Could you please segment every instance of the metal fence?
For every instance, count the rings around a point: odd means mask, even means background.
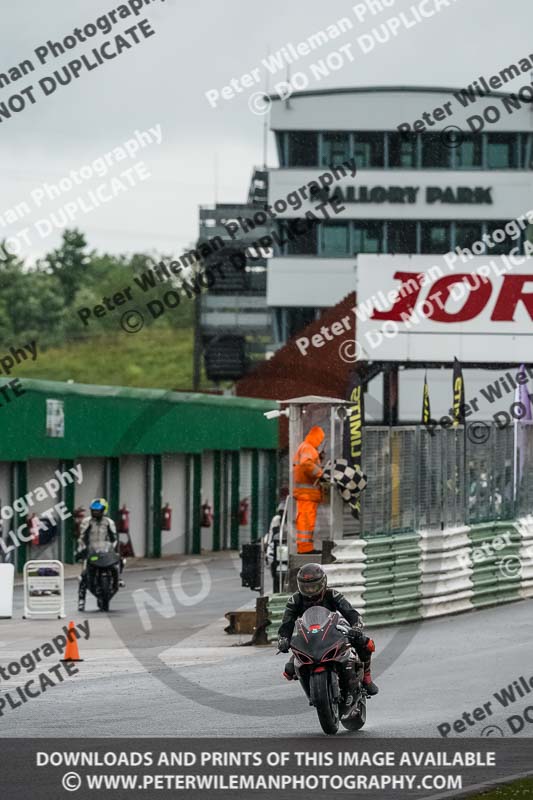
[[[509,426],[502,429],[491,423],[474,422],[454,429],[438,428],[432,431],[420,426],[381,427],[365,426],[362,465],[368,477],[368,486],[362,498],[361,520],[344,530],[344,534],[383,534],[422,529],[439,529],[502,519],[511,519],[533,512],[533,423],[519,422],[517,428]]]

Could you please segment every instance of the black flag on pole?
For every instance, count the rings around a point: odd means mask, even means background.
[[[364,406],[363,387],[359,372],[354,370],[350,376],[348,384],[348,399],[350,403],[348,409],[349,415],[346,421],[344,430],[343,455],[349,469],[354,472],[354,477],[362,478],[363,474],[361,467],[363,439]],[[354,517],[359,520],[360,510],[360,492],[365,486],[361,486],[360,490],[355,492],[349,502]],[[366,486],[366,479],[364,485]]]
[[[453,427],[464,424],[465,420],[465,399],[464,382],[461,364],[455,356],[454,358],[453,371]]]

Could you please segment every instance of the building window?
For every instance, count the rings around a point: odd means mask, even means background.
[[[287,316],[286,322],[288,335],[289,338],[295,335],[305,327],[313,322],[321,316],[322,309],[311,307],[294,307],[285,309]]]
[[[286,155],[287,151],[287,142],[288,134],[285,132],[277,132],[275,135],[276,146],[280,167],[284,168],[288,166]]]
[[[324,133],[322,136],[322,156],[321,158],[322,166],[335,166],[350,158],[350,137],[349,133],[338,132],[336,133]]]
[[[493,255],[501,255],[508,254],[513,248],[518,247],[521,251],[521,237],[513,239],[506,234],[502,242],[496,242],[492,239],[492,246],[487,246],[487,252]],[[491,238],[494,231],[499,230],[505,230],[505,227],[508,221],[504,220],[487,223],[487,233]],[[497,238],[501,238],[499,234]]]
[[[282,239],[286,240],[282,248],[282,255],[317,255],[318,251],[317,224],[308,229],[306,224],[307,220],[286,220],[279,224],[279,231]]]
[[[498,169],[518,168],[518,138],[516,134],[512,133],[507,134],[503,133],[487,134],[487,168]]]
[[[475,168],[482,168],[482,136],[468,135],[461,135],[459,144],[455,149],[455,166],[462,169]]]
[[[417,253],[416,222],[398,221],[391,221],[387,223],[387,252],[391,254],[398,254]]]
[[[353,230],[353,254],[364,253],[379,253],[383,252],[383,227],[381,222],[371,222],[363,223],[355,222]]]
[[[481,241],[482,233],[482,224],[475,222],[457,222],[455,226],[455,246],[457,247],[471,249],[473,244],[478,241]]]
[[[348,223],[343,222],[341,223],[325,223],[320,226],[321,238],[321,254],[325,256],[349,256],[349,228]]]
[[[524,169],[529,170],[533,169],[533,135],[530,133],[521,133],[521,164]]]
[[[417,147],[418,137],[417,133],[389,133],[389,167],[410,168],[416,168],[418,165]]]
[[[318,166],[318,133],[314,132],[289,132],[288,137],[288,167],[314,167]]]
[[[427,168],[450,168],[451,156],[451,150],[445,143],[442,136],[436,133],[434,134],[422,134],[422,167]]]
[[[446,222],[434,222],[421,222],[421,229],[422,239],[421,252],[429,254],[442,254],[451,251],[450,223]]]
[[[380,132],[374,132],[364,133],[356,132],[354,135],[354,155],[357,168],[361,169],[370,168],[384,168],[384,133]]]

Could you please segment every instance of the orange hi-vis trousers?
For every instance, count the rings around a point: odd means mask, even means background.
[[[296,517],[296,533],[297,553],[302,554],[311,552],[314,548],[313,538],[318,507],[319,503],[310,500],[296,499],[296,506],[297,510]]]

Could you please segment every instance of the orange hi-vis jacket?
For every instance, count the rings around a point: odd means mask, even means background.
[[[318,426],[313,426],[296,451],[293,466],[293,494],[296,500],[306,500],[318,503],[322,501],[322,492],[316,481],[322,475],[323,471],[319,464],[320,460],[317,449],[325,438],[324,430]]]

